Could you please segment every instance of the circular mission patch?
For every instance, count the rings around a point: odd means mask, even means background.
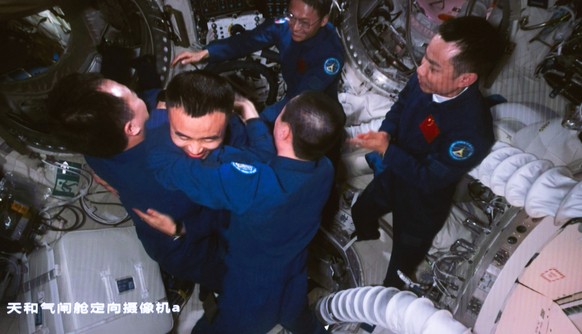
[[[340,63],[338,59],[334,58],[328,58],[324,63],[324,72],[329,75],[334,75],[338,73],[340,69]]]
[[[231,162],[231,165],[237,170],[242,173],[247,174],[253,174],[257,172],[257,168],[251,165],[235,162]]]
[[[450,145],[449,150],[449,155],[455,160],[465,160],[472,156],[474,152],[474,148],[473,145],[468,142],[464,141],[455,141]]]

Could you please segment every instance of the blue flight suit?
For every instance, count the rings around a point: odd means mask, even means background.
[[[327,157],[316,161],[302,161],[271,155],[270,161],[263,163],[265,157],[258,158],[255,154],[226,146],[212,152],[205,160],[190,159],[180,149],[165,141],[153,149],[150,158],[150,166],[156,170],[159,181],[168,188],[183,190],[193,201],[212,208],[231,210],[231,221],[225,233],[228,247],[225,259],[227,267],[222,293],[218,296],[218,313],[211,323],[205,317],[201,318],[192,333],[250,334],[265,333],[279,323],[295,333],[326,333],[324,328],[307,306],[307,248],[319,227],[322,208],[330,192],[333,179],[333,168]],[[265,124],[258,119],[247,124]]]
[[[460,179],[486,156],[494,142],[491,114],[487,103],[481,94],[476,83],[469,87],[457,97],[441,103],[434,102],[431,95],[421,91],[416,74],[409,81],[388,113],[379,130],[389,133],[391,137],[389,147],[382,158],[377,152],[368,156],[376,172],[375,177],[358,198],[351,211],[359,240],[379,238],[378,219],[388,212],[393,212],[393,248],[385,282],[386,286],[402,287],[402,282],[397,275],[397,269],[410,277],[430,248],[433,238],[442,227],[449,213],[456,185]]]
[[[87,162],[97,175],[106,181],[119,192],[121,202],[135,224],[137,235],[149,256],[159,264],[161,269],[178,278],[192,280],[209,289],[219,291],[222,285],[222,280],[225,270],[223,255],[225,248],[224,241],[220,235],[230,219],[227,211],[210,209],[194,203],[180,191],[171,191],[164,188],[155,178],[153,171],[146,168],[149,145],[169,137],[169,127],[166,110],[153,110],[146,124],[146,139],[142,143],[111,158],[100,158],[85,156]],[[149,226],[134,213],[133,207],[144,211],[151,208],[168,213],[184,224],[187,233],[181,238],[175,241],[171,237]],[[144,97],[150,107],[153,102]],[[234,132],[240,135],[241,131],[235,129]],[[228,125],[236,124],[232,122]]]
[[[268,19],[255,29],[224,39],[214,41],[205,46],[209,53],[209,63],[213,63],[240,58],[254,52],[275,45],[279,52],[282,76],[287,86],[285,98],[266,108],[261,112],[261,118],[269,124],[273,124],[279,113],[289,100],[302,92],[312,90],[325,92],[330,96],[337,100],[337,89],[344,60],[342,43],[333,25],[329,23],[319,29],[316,35],[307,40],[300,42],[293,41],[288,21],[284,19]]]

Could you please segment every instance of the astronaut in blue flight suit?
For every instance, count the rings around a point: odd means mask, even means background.
[[[413,280],[416,267],[421,263],[430,248],[434,237],[442,227],[449,213],[456,185],[461,178],[487,155],[494,141],[491,116],[488,105],[478,89],[478,77],[488,74],[503,53],[503,41],[499,34],[485,19],[477,17],[461,17],[444,22],[430,42],[415,76],[411,78],[386,116],[378,132],[362,134],[351,140],[352,144],[373,150],[366,158],[375,171],[375,177],[358,198],[351,210],[358,240],[378,239],[378,218],[389,212],[393,212],[393,247],[384,285],[402,288],[403,284],[398,275],[398,270]]]
[[[285,17],[274,20],[268,19],[255,29],[224,39],[214,41],[208,44],[204,50],[183,52],[174,58],[172,65],[199,62],[205,58],[212,63],[239,58],[267,47],[276,46],[279,52],[282,75],[287,87],[286,95],[283,99],[268,107],[262,111],[261,116],[267,123],[272,124],[283,107],[291,98],[304,91],[323,91],[337,100],[337,90],[343,64],[343,47],[338,35],[332,24],[328,22],[331,5],[331,0],[290,0],[288,12]]]
[[[48,110],[55,125],[55,132],[68,147],[85,155],[86,161],[107,188],[118,193],[122,204],[133,220],[138,237],[149,256],[159,264],[161,269],[177,278],[196,282],[211,290],[221,289],[225,267],[220,254],[224,253],[225,245],[220,236],[223,227],[228,223],[229,215],[227,211],[210,209],[194,203],[180,191],[167,190],[156,180],[153,172],[146,168],[149,144],[167,136],[168,121],[166,109],[154,109],[149,115],[145,102],[125,86],[114,81],[105,79],[95,74],[75,74],[62,78],[49,95]],[[169,212],[184,224],[181,231],[174,230],[170,237],[148,226],[133,212],[133,208],[146,209],[152,207]],[[235,99],[231,86],[219,76],[210,74],[211,79],[199,83],[210,87],[209,95],[217,95],[224,108],[231,109]],[[150,97],[157,95],[159,89],[146,92]]]
[[[319,228],[321,212],[333,183],[333,166],[324,155],[339,137],[346,120],[340,105],[321,92],[304,92],[290,101],[276,120],[273,133],[277,154],[268,159],[256,156],[253,152],[224,147],[211,153],[206,159],[191,159],[168,140],[152,150],[150,166],[157,170],[157,178],[167,187],[184,191],[192,200],[213,208],[223,208],[231,211],[231,221],[226,233],[228,248],[225,260],[227,267],[223,290],[218,299],[218,310],[214,319],[201,318],[192,333],[265,333],[279,323],[294,333],[322,333],[327,332],[307,307],[307,247]],[[147,213],[140,213],[142,219],[162,230],[171,231],[172,218],[149,209]],[[186,122],[187,115],[178,109],[169,108],[173,132],[185,133],[180,126]],[[263,122],[258,119],[251,122]]]

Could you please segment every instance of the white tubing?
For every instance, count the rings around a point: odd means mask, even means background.
[[[423,297],[419,298],[414,293],[407,291],[400,291],[396,288],[372,287],[368,286],[343,290],[324,297],[318,300],[316,307],[320,318],[327,324],[344,323],[365,323],[385,328],[395,333],[410,334],[426,334],[430,333],[451,334],[471,333],[470,329],[454,319],[449,311],[437,309],[430,300]]]

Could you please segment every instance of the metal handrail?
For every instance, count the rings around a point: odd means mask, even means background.
[[[529,16],[525,16],[519,20],[519,25],[521,30],[528,31],[555,25],[559,23],[563,22],[575,16],[574,12],[570,8],[562,6],[561,8],[566,10],[565,14],[558,17],[550,19],[544,22],[533,24],[528,26]]]

